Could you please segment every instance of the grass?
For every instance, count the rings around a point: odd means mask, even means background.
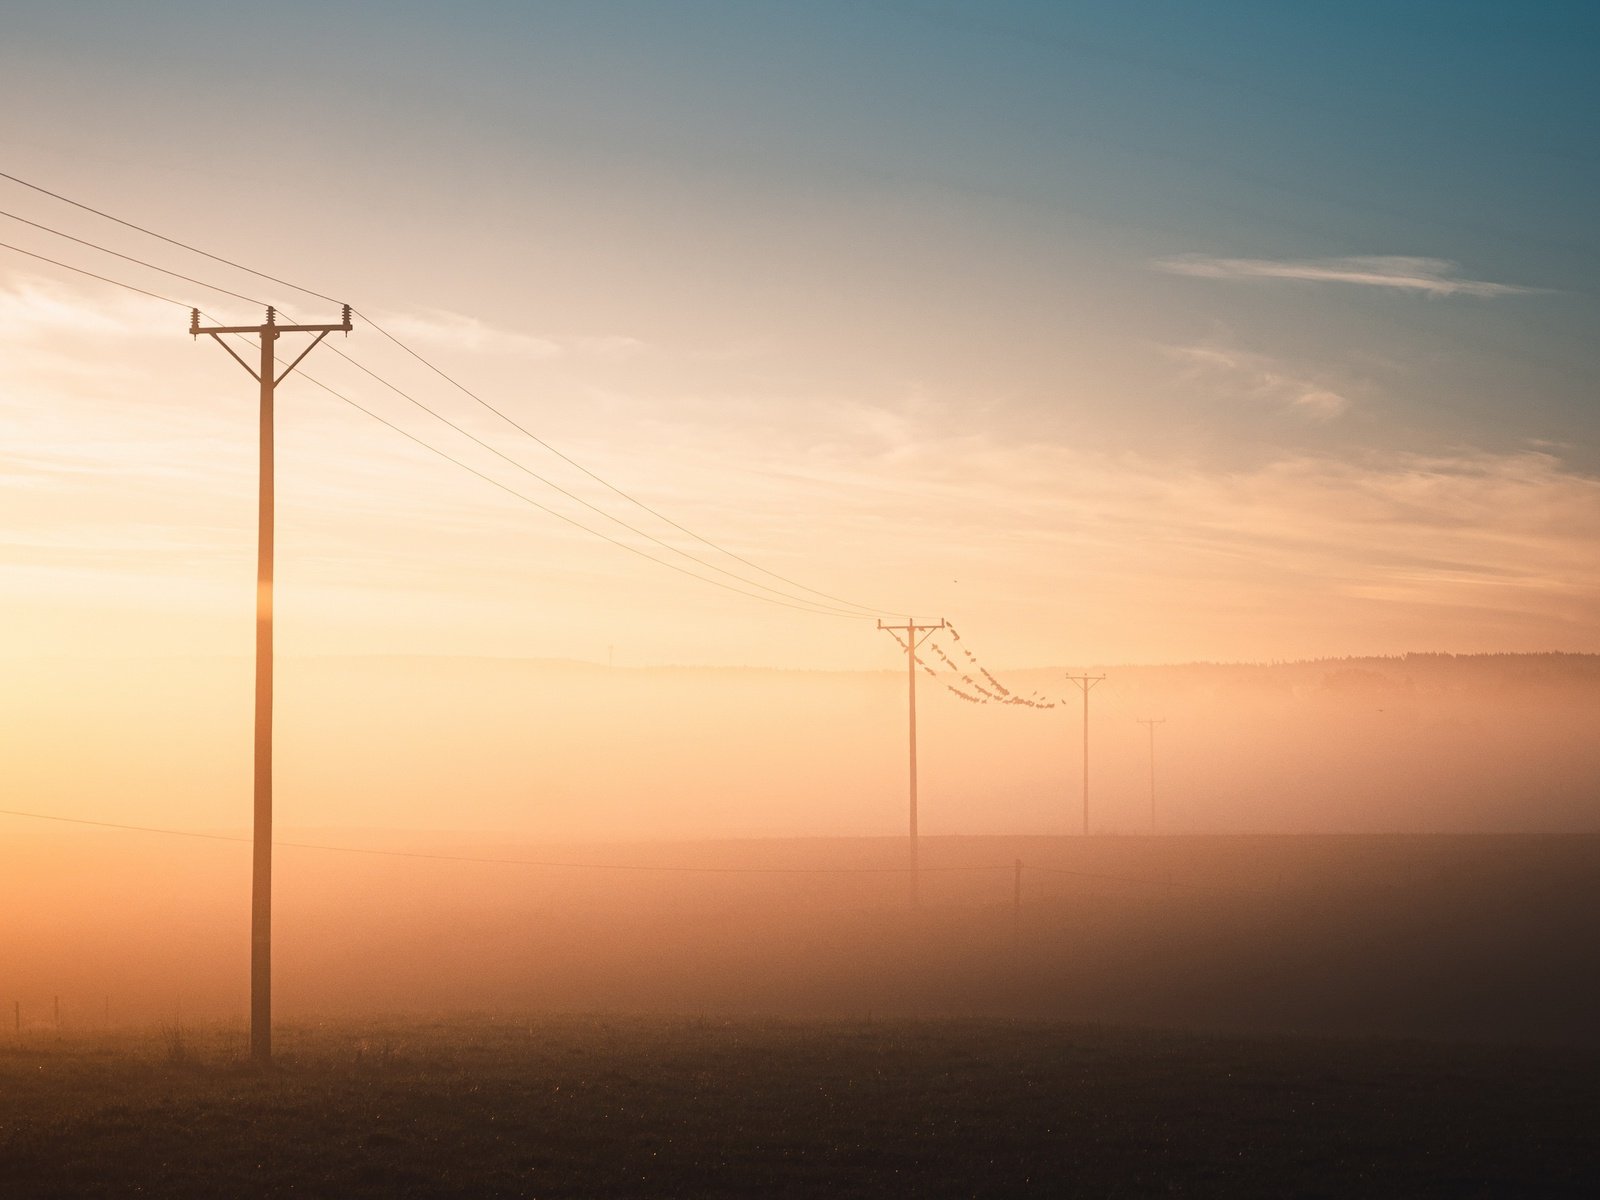
[[[1600,1175],[1600,1053],[1397,1041],[1222,1037],[993,1020],[848,1022],[587,1017],[480,1018],[293,1026],[280,1031],[276,1066],[263,1072],[246,1063],[238,1029],[221,1027],[69,1039],[45,1036],[0,1039],[0,1190],[7,1196],[882,1196],[1064,1195],[1407,1196],[1592,1195]]]

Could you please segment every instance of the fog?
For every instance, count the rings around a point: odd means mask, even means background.
[[[904,862],[898,838],[533,847],[430,838],[435,853],[590,864],[564,867],[433,860],[283,848],[276,873],[275,996],[280,1019],[475,1011],[513,1020],[538,1012],[646,1012],[831,1016],[1003,1015],[1260,1032],[1373,1033],[1562,1042],[1600,1042],[1600,968],[1591,924],[1600,896],[1600,837],[1371,835],[1322,837],[936,838],[925,842],[920,907],[910,909],[905,872],[861,870]],[[93,832],[13,838],[10,852],[32,867],[8,875],[0,896],[0,996],[26,1036],[113,1026],[242,1019],[247,995],[248,845]]]
[[[1600,969],[1590,922],[1600,900],[1598,660],[1578,656],[1425,657],[1249,667],[1112,668],[1091,697],[1091,838],[1079,837],[1081,709],[973,707],[920,680],[922,904],[907,896],[904,675],[665,669],[472,660],[326,659],[285,662],[280,681],[275,957],[278,1014],[286,1019],[385,1012],[665,1011],[818,1014],[1001,1014],[1228,1029],[1369,1032],[1563,1041],[1600,1041]],[[4,809],[208,834],[203,838],[0,816],[0,1025],[35,1035],[60,1028],[242,1018],[247,1000],[249,693],[244,663],[31,663],[5,695]],[[1136,717],[1158,716],[1155,836],[1150,836],[1149,742]],[[1008,672],[1009,686],[1045,691],[1060,672]]]
[[[450,658],[291,658],[279,664],[275,795],[280,826],[471,831],[535,840],[895,835],[905,828],[906,709],[904,672],[852,673],[681,668],[626,669],[574,663]],[[1426,656],[1255,666],[1100,667],[1108,677],[1090,693],[1090,830],[1099,833],[1145,833],[1151,829],[1149,737],[1137,718],[1165,719],[1156,732],[1156,830],[1167,833],[1593,831],[1600,827],[1600,656]],[[0,788],[9,806],[130,823],[237,831],[248,826],[250,767],[250,663],[242,660],[11,662],[0,705]],[[966,704],[919,671],[921,829],[928,834],[1077,833],[1081,827],[1081,702],[1074,691],[1055,709]],[[1015,692],[1062,696],[1063,670],[999,672]]]

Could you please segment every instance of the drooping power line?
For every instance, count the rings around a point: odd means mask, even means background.
[[[811,600],[745,577],[673,545],[665,540],[622,519],[539,473],[431,407],[336,346],[329,346],[330,350],[422,411],[544,485],[636,535],[700,566],[754,588],[807,605],[806,611],[831,611],[837,615],[871,620],[871,613],[845,609]],[[137,265],[241,300],[267,307],[266,301],[232,291],[214,283],[179,273],[5,211],[0,209],[0,215]],[[44,259],[59,266],[65,265],[50,259]],[[804,591],[815,591],[796,584]]]
[[[856,610],[869,619],[892,610],[851,601],[814,588],[766,568],[687,527],[599,475],[530,430],[431,361],[358,308],[354,311],[374,330],[523,435],[627,501],[714,550],[750,568],[810,594]],[[341,303],[325,294],[255,269],[143,226],[8,173],[0,172],[1,178],[189,252],[324,301]],[[767,586],[747,580],[753,587]],[[669,545],[676,553],[687,553]]]
[[[799,598],[784,599],[751,591],[699,573],[654,555],[595,529],[510,487],[355,402],[308,373],[302,373],[304,378],[369,417],[387,426],[438,456],[505,491],[523,502],[584,532],[656,564],[722,589],[760,601],[818,615],[845,616],[854,619],[871,619],[813,605]],[[1,241],[0,247],[188,311],[193,307],[176,299]],[[445,423],[455,425],[446,418],[440,417]]]

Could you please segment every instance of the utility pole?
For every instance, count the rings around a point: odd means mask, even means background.
[[[1155,781],[1155,727],[1160,724],[1165,723],[1165,719],[1139,718],[1137,722],[1147,726],[1149,733],[1150,812],[1151,820],[1151,833],[1156,831]]]
[[[256,608],[251,963],[251,1056],[261,1065],[271,1062],[271,958],[273,659],[274,471],[274,394],[276,386],[331,332],[351,332],[351,306],[343,305],[342,323],[318,325],[278,325],[274,308],[268,307],[263,325],[201,327],[199,309],[192,309],[190,335],[210,335],[259,383],[259,429],[258,575]],[[315,333],[315,338],[280,374],[276,369],[275,344],[283,333]],[[222,336],[226,334],[253,335],[259,339],[259,369],[252,368]]]
[[[919,902],[917,763],[916,720],[916,648],[934,632],[948,625],[942,617],[938,624],[917,625],[910,616],[904,625],[887,625],[879,618],[876,628],[888,631],[907,651],[909,722],[909,836],[910,894],[911,904],[915,908]],[[903,631],[906,635],[903,641],[900,635]]]
[[[1105,679],[1104,674],[1092,676],[1086,674],[1075,676],[1068,674],[1067,679],[1080,687],[1083,700],[1083,777],[1082,787],[1083,821],[1082,832],[1086,837],[1089,833],[1088,770],[1088,721],[1089,707],[1088,694],[1094,685]]]

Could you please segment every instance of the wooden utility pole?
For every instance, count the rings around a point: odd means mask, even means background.
[[[1080,687],[1083,700],[1083,719],[1082,794],[1083,813],[1082,818],[1082,833],[1087,836],[1089,832],[1088,772],[1088,714],[1089,710],[1088,693],[1095,684],[1105,679],[1104,675],[1091,676],[1087,674],[1076,676],[1068,674],[1067,679]]]
[[[887,625],[880,619],[877,623],[877,629],[889,631],[896,641],[906,649],[908,676],[909,730],[909,852],[910,898],[913,908],[919,904],[917,760],[916,723],[916,648],[934,632],[947,627],[947,622],[943,618],[936,624],[918,625],[909,617],[904,625]]]
[[[1150,791],[1150,827],[1153,834],[1156,829],[1155,776],[1155,727],[1160,724],[1165,723],[1165,719],[1140,718],[1137,722],[1147,726],[1149,734],[1149,769]]]
[[[201,327],[199,309],[192,310],[190,335],[210,335],[258,382],[260,396],[258,538],[255,665],[254,762],[254,804],[252,886],[250,1045],[253,1060],[262,1065],[271,1061],[272,776],[274,495],[274,388],[331,332],[351,332],[351,306],[344,305],[340,324],[312,325],[279,325],[273,307],[267,307],[265,323],[257,326]],[[317,336],[280,374],[276,369],[275,344],[283,333],[311,333]],[[252,368],[221,335],[253,335],[259,339],[259,369]]]

